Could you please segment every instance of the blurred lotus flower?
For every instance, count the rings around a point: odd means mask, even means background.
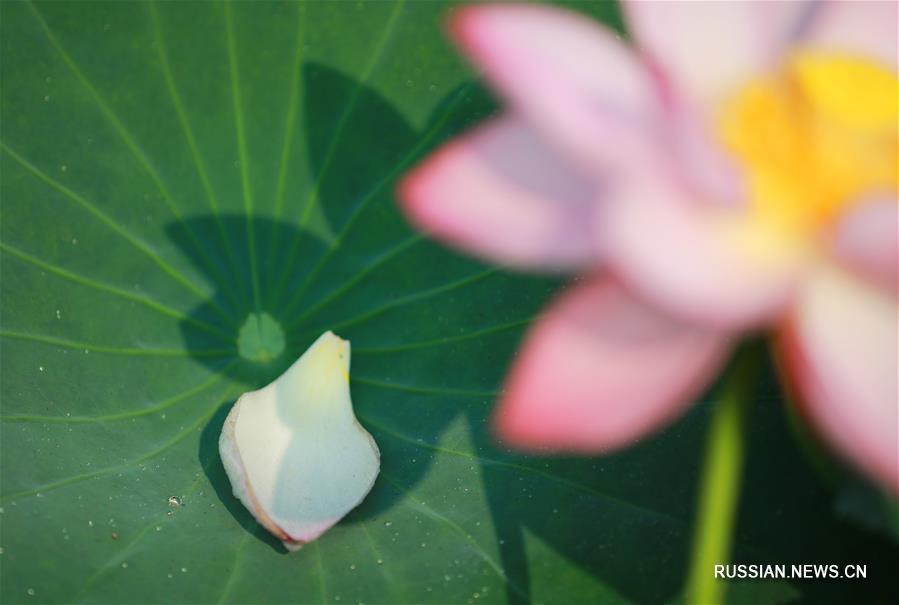
[[[508,104],[507,112],[441,149],[406,177],[399,190],[406,212],[423,230],[492,261],[521,268],[578,272],[587,274],[557,300],[533,328],[511,372],[495,421],[500,437],[518,447],[600,453],[625,446],[677,417],[716,375],[741,332],[771,327],[786,376],[813,428],[859,468],[895,492],[899,491],[897,422],[897,148],[896,3],[846,2],[628,2],[624,7],[634,46],[582,16],[554,8],[520,5],[483,5],[458,10],[450,25],[453,38]]]

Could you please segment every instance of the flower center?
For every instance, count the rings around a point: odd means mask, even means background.
[[[753,216],[765,224],[794,236],[813,233],[828,225],[854,204],[870,196],[887,194],[895,197],[897,186],[897,131],[899,80],[890,69],[863,59],[841,55],[804,53],[793,56],[780,73],[753,81],[721,109],[719,127],[724,144],[740,161],[744,169],[747,192]]]

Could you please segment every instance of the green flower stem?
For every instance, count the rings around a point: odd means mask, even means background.
[[[699,499],[699,514],[695,527],[691,564],[686,589],[686,602],[690,605],[718,605],[724,603],[726,582],[714,578],[714,566],[728,564],[737,509],[741,475],[746,446],[746,423],[750,401],[751,388],[759,366],[760,346],[754,343],[742,347],[736,355],[723,385],[711,419]]]

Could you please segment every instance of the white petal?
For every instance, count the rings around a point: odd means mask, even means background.
[[[880,1],[837,0],[825,3],[814,15],[802,44],[820,51],[837,52],[859,54],[870,59],[880,61],[896,70],[897,64],[897,19],[899,17],[899,9],[896,2]]]
[[[779,343],[787,374],[800,396],[801,410],[813,427],[850,461],[876,481],[899,494],[899,418],[897,414],[897,303],[894,297],[847,272],[825,265],[810,275],[797,305],[782,330]]]
[[[811,3],[784,0],[776,2],[742,1],[712,2],[653,2],[632,0],[623,4],[628,25],[640,47],[645,50],[671,80],[678,93],[705,107],[713,107],[751,78],[767,71],[779,62],[782,54],[800,31],[809,11],[816,7]]]
[[[285,547],[294,550],[322,534],[362,501],[373,485],[379,471],[380,455],[373,438],[356,420],[350,398],[348,378],[350,355],[350,344],[327,331],[282,376],[264,388],[244,394],[236,403],[226,420],[220,441],[220,453],[235,494],[263,526],[284,542]]]
[[[782,313],[793,296],[796,282],[807,261],[807,250],[795,242],[777,235],[752,221],[740,211],[693,204],[677,183],[647,180],[622,193],[614,205],[609,206],[597,228],[604,238],[604,251],[609,267],[628,285],[666,312],[698,325],[730,330],[756,328]]]

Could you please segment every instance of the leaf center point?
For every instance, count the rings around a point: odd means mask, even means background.
[[[284,351],[285,345],[284,331],[278,322],[269,314],[265,312],[259,313],[250,313],[239,331],[237,343],[240,356],[244,359],[258,363],[267,363],[277,358]]]

